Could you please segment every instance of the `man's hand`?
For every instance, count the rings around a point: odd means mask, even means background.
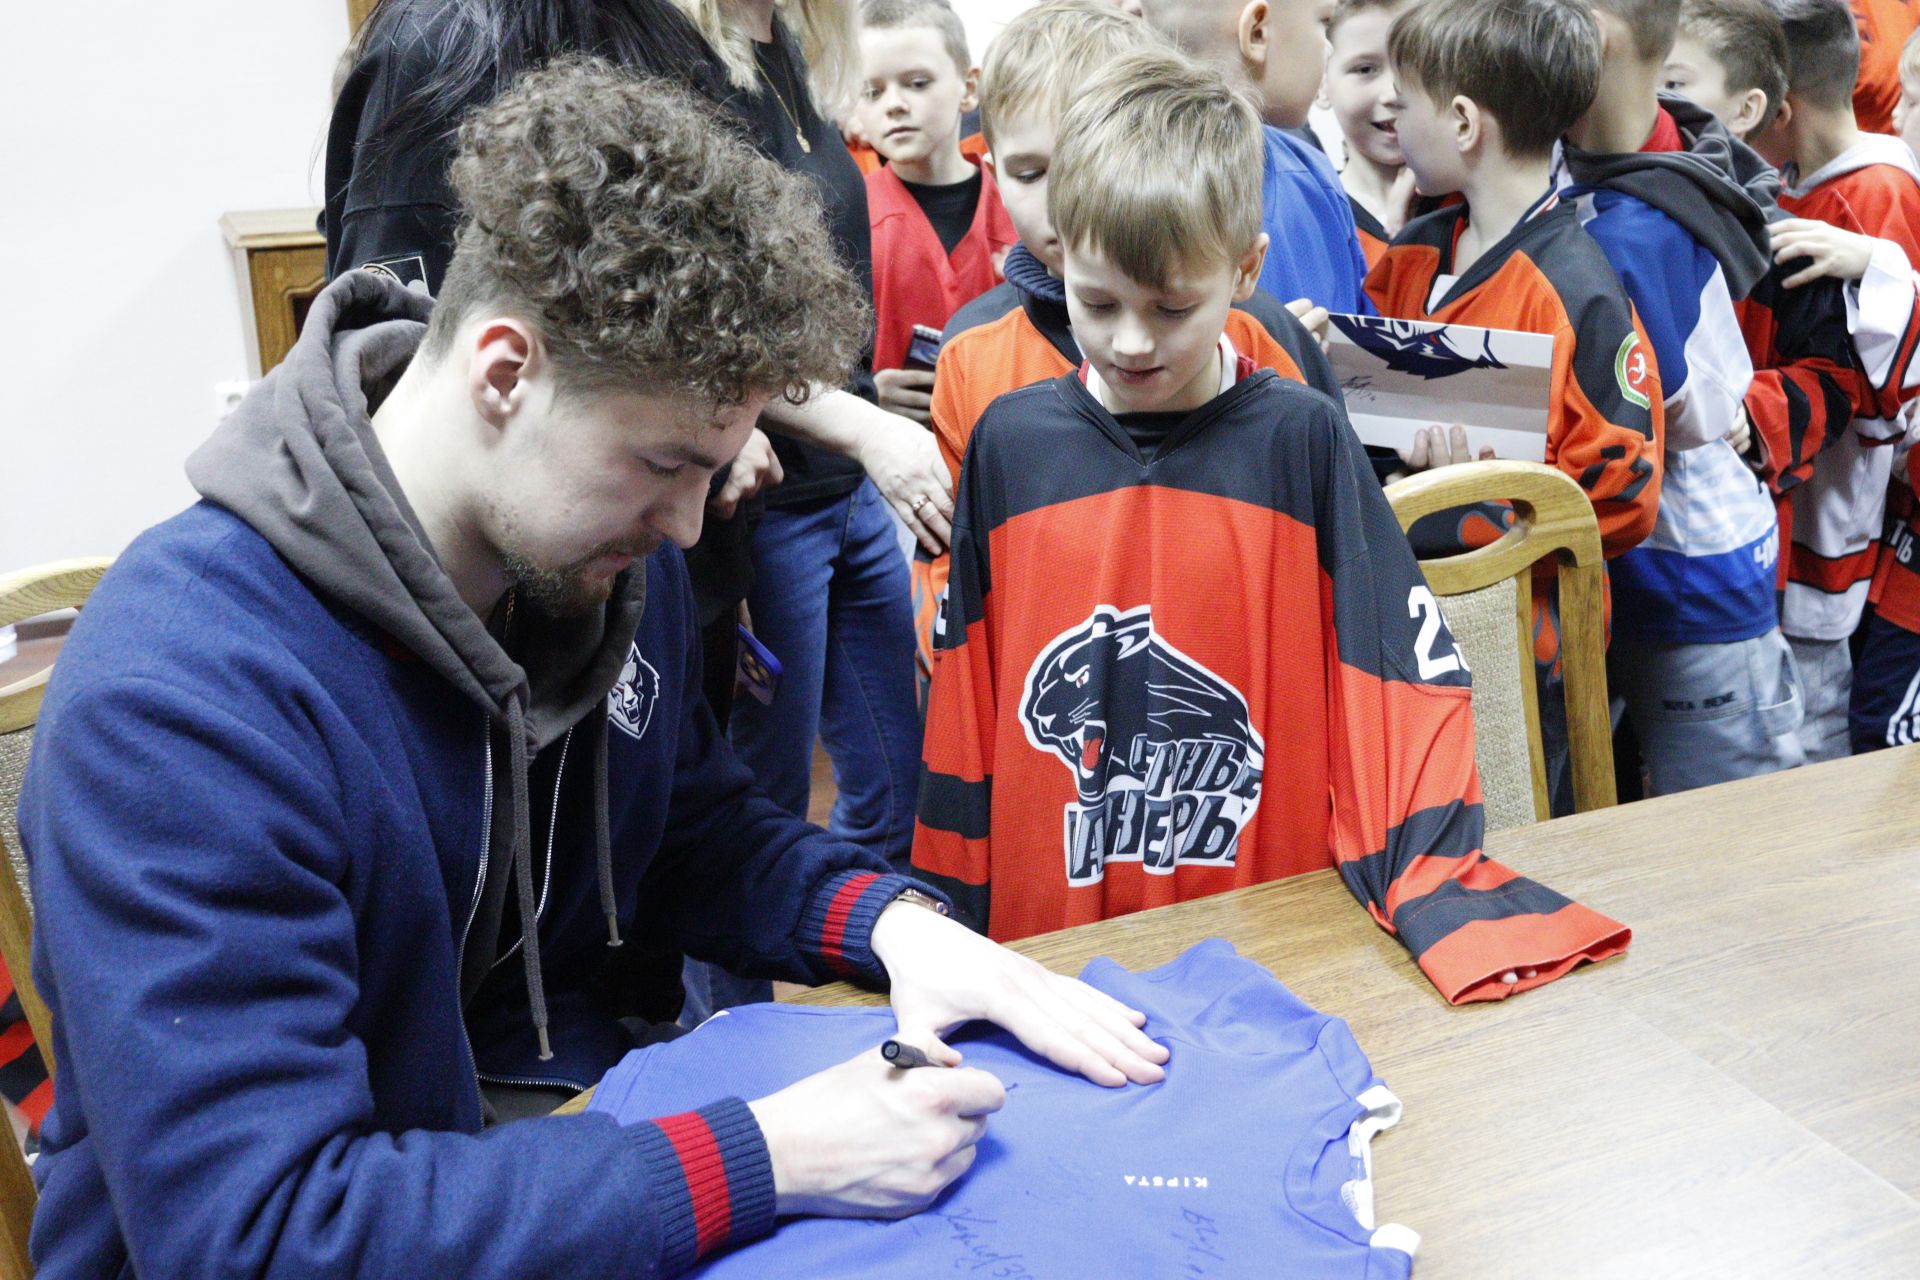
[[[731,464],[728,477],[721,489],[708,500],[707,510],[719,520],[732,518],[740,502],[753,497],[763,489],[778,485],[784,478],[783,469],[767,436],[756,427]]]
[[[1871,237],[1846,231],[1817,220],[1790,218],[1771,224],[1774,262],[1781,263],[1795,259],[1810,258],[1808,265],[1782,281],[1783,287],[1794,288],[1821,277],[1831,277],[1843,280],[1857,280],[1864,276],[1871,258],[1874,241]]]
[[[852,1060],[801,1080],[783,1090],[749,1104],[763,1132],[772,1161],[777,1213],[849,1217],[903,1218],[923,1209],[971,1165],[988,1115],[1000,1109],[1006,1096],[999,1080],[982,1070],[897,1069],[885,1063],[877,1047]]]
[[[892,1005],[902,1035],[928,1048],[937,1061],[956,1064],[961,1056],[939,1038],[969,1020],[987,1020],[1009,1031],[1028,1048],[1062,1068],[1107,1087],[1160,1081],[1169,1052],[1142,1033],[1146,1015],[1075,979],[1060,976],[934,912],[905,902],[886,907],[872,929],[871,946],[890,976]]]
[[[913,369],[881,370],[874,375],[880,406],[901,416],[909,418],[923,425],[931,425],[931,406],[935,375],[929,371]]]
[[[1327,309],[1316,305],[1309,299],[1303,297],[1287,303],[1286,308],[1308,331],[1325,351],[1330,341],[1330,316]]]
[[[1450,428],[1434,426],[1418,430],[1409,448],[1399,450],[1406,473],[1410,474],[1434,468],[1480,460],[1493,460],[1497,455],[1492,447],[1483,445],[1476,456],[1470,449],[1466,431],[1462,425],[1455,424]]]
[[[929,554],[937,555],[946,550],[951,537],[952,482],[932,434],[898,415],[886,414],[886,422],[869,429],[860,444],[856,459]]]

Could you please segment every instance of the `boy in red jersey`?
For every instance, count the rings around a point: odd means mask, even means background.
[[[875,339],[873,367],[882,406],[926,424],[930,419],[934,350],[916,357],[912,344],[916,325],[939,331],[956,310],[1000,282],[999,263],[1016,238],[991,173],[961,151],[961,119],[975,104],[979,71],[972,65],[963,25],[945,0],[866,0],[861,9],[864,87],[859,119],[870,144],[888,163],[866,175],[874,267]]]
[[[1854,671],[1848,643],[1860,623],[1878,558],[1887,489],[1904,427],[1895,404],[1853,419],[1850,431],[1812,459],[1808,480],[1793,490],[1788,578],[1781,616],[1808,699],[1801,737],[1810,763],[1842,756],[1849,752],[1847,716]],[[1899,245],[1909,263],[1920,261],[1920,170],[1905,143],[1887,135],[1863,133],[1856,124],[1852,97],[1861,52],[1852,12],[1844,0],[1776,0],[1789,50],[1789,81],[1782,107],[1771,123],[1748,136],[1753,146],[1783,171],[1780,207],[1791,214]],[[1893,371],[1875,383],[1899,388],[1911,359],[1911,349],[1889,353]],[[1885,284],[1890,306],[1911,305],[1911,277],[1894,276]],[[1884,362],[1855,335],[1869,373]],[[1884,304],[1867,296],[1865,281],[1859,303],[1862,312],[1880,311]]]
[[[1013,938],[1332,866],[1382,927],[1396,933],[1447,1000],[1499,999],[1625,947],[1624,928],[1480,856],[1483,815],[1474,755],[1469,676],[1343,411],[1330,397],[1255,366],[1228,330],[1231,302],[1252,295],[1266,246],[1257,200],[1262,134],[1253,106],[1217,73],[1170,52],[1121,57],[1087,85],[1062,120],[1049,191],[1068,308],[1083,358],[1077,370],[999,397],[976,424],[961,475],[949,587],[930,707],[914,868],[953,896],[956,914],[999,939]]]

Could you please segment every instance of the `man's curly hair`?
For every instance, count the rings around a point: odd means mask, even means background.
[[[564,384],[584,391],[632,390],[693,396],[723,408],[767,392],[802,402],[810,384],[841,385],[858,355],[870,320],[868,304],[834,249],[812,184],[755,151],[708,105],[668,81],[637,77],[596,59],[566,58],[529,73],[463,123],[450,177],[464,214],[428,338],[429,352],[445,351],[456,328],[481,307],[496,307],[538,325]]]

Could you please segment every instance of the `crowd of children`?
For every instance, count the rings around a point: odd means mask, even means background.
[[[944,0],[866,0],[866,95],[848,123],[888,164],[869,175],[882,395],[931,427],[957,488],[952,546],[915,564],[918,665],[927,730],[913,866],[994,937],[1010,938],[1319,866],[1334,866],[1388,929],[1439,901],[1451,926],[1541,911],[1479,855],[1478,797],[1445,691],[1465,677],[1451,644],[1371,481],[1493,454],[1444,413],[1396,456],[1367,458],[1341,422],[1331,449],[1305,387],[1341,402],[1313,333],[1340,311],[1536,332],[1554,337],[1547,457],[1590,495],[1609,568],[1609,668],[1622,796],[1665,794],[1920,738],[1920,512],[1904,468],[1919,339],[1920,174],[1906,138],[1882,132],[1886,45],[1905,42],[1891,127],[1920,131],[1920,53],[1897,6],[1860,12],[1837,0],[1378,0],[1113,4],[1052,0],[1016,16],[973,67],[961,25]],[[1555,812],[1570,804],[1553,581],[1536,588],[1536,663]],[[1525,969],[1439,982],[1449,995],[1532,982],[1612,941],[1604,922],[1588,918]],[[1455,879],[1403,875],[1441,852]],[[984,154],[962,154],[976,107]],[[1486,537],[1463,516],[1445,540]],[[1285,774],[1265,771],[1269,748],[1288,753]]]

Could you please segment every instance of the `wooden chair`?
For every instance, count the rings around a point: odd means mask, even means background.
[[[1596,515],[1585,492],[1564,472],[1537,463],[1497,460],[1437,468],[1393,483],[1384,490],[1404,531],[1426,515],[1479,502],[1506,500],[1516,512],[1514,527],[1492,544],[1469,552],[1422,561],[1421,568],[1473,673],[1476,744],[1488,832],[1539,821],[1550,814],[1539,705],[1533,662],[1533,565],[1552,556],[1557,567],[1562,659],[1575,807],[1579,811],[1613,806],[1616,800],[1605,666],[1603,609],[1604,573]]]
[[[0,875],[0,947],[19,999],[49,1072],[54,1068],[49,1011],[32,983],[30,968],[32,908],[25,863],[15,826],[15,814],[33,731],[50,672],[50,667],[0,688],[0,853],[9,874]],[[111,562],[94,559],[54,563],[0,577],[0,628],[56,610],[80,607]],[[0,1137],[0,1276],[31,1277],[27,1248],[28,1236],[37,1196],[25,1161],[9,1134]]]

